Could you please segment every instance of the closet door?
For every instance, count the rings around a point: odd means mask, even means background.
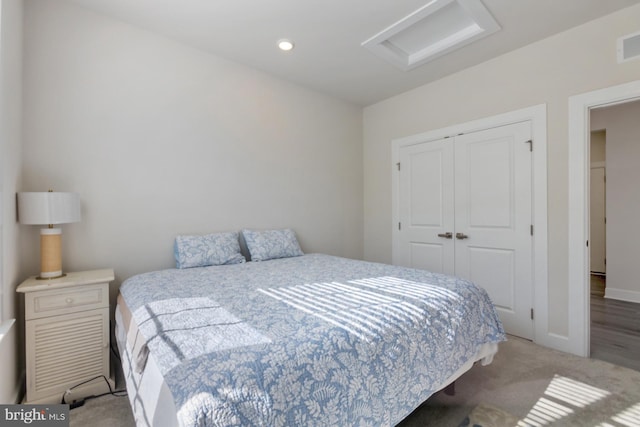
[[[400,148],[400,169],[399,208],[400,214],[398,255],[397,260],[400,265],[453,275],[454,271],[454,212],[453,149],[453,142],[447,139],[435,141]]]
[[[532,159],[529,141],[531,137],[530,122],[525,122],[457,136],[455,142],[455,275],[471,280],[487,290],[499,313],[506,330],[515,335],[526,338],[533,338],[533,324],[530,311],[533,306],[532,243]]]
[[[533,338],[533,321],[530,314],[533,306],[532,233],[532,159],[529,141],[531,137],[530,122],[524,122],[471,133],[436,141],[401,147],[399,153],[399,209],[400,219],[396,263],[407,266],[466,278],[486,289],[495,305],[507,332],[525,338]]]

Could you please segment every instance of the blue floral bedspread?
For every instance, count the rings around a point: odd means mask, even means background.
[[[441,384],[475,354],[483,343],[498,343],[506,337],[493,305],[486,292],[468,281],[415,269],[358,261],[318,254],[242,264],[152,272],[132,277],[123,283],[120,290],[174,398],[180,424],[186,426],[391,426],[401,421],[438,389]]]

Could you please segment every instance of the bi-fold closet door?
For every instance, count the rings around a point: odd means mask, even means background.
[[[531,122],[523,122],[433,141],[400,147],[399,206],[398,262],[403,265],[456,276],[471,280],[487,290],[493,301],[508,332],[522,337],[533,338],[532,306],[533,293],[532,250],[532,183]]]

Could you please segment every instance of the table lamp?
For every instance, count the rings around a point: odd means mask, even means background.
[[[18,219],[21,224],[38,225],[48,225],[48,228],[40,229],[40,249],[41,271],[37,279],[52,279],[65,276],[62,271],[61,248],[61,228],[53,225],[68,223],[79,222],[81,218],[79,193],[65,192],[50,192],[21,192],[17,194],[18,214]]]

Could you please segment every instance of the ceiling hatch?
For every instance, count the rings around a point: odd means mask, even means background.
[[[416,67],[500,30],[500,26],[485,7],[480,0],[434,0],[362,43],[362,45],[377,55],[406,71]]]

